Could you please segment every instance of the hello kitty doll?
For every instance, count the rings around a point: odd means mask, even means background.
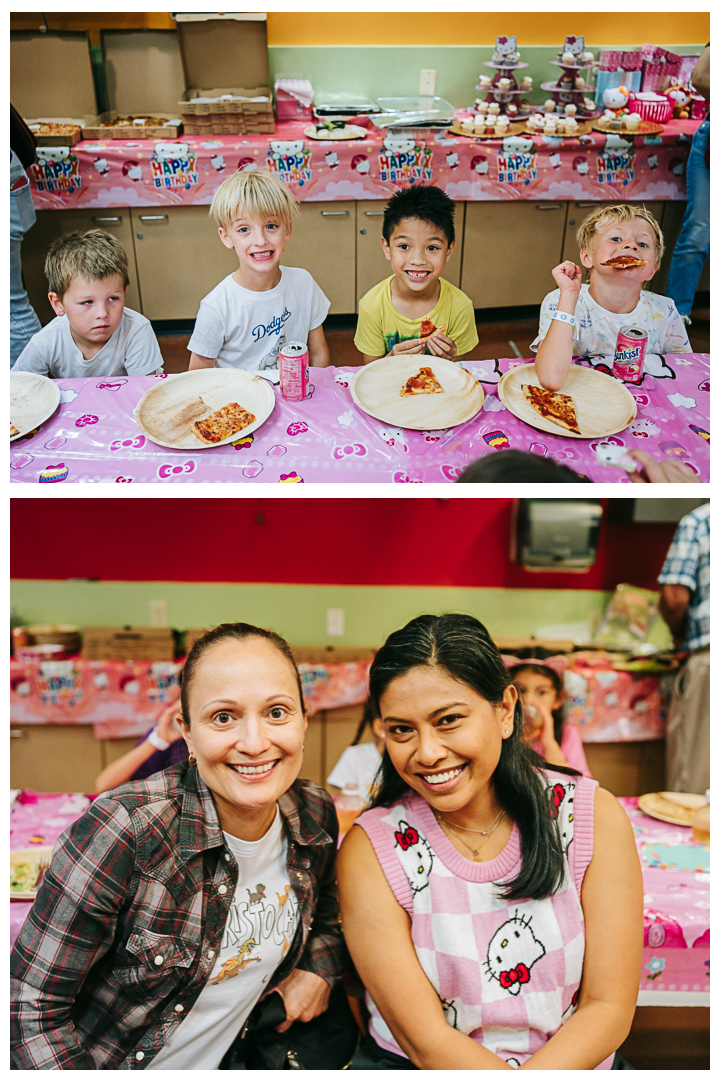
[[[606,111],[603,118],[615,118],[628,111],[627,107],[630,94],[629,90],[623,86],[606,89],[603,94],[603,103],[606,107]]]
[[[672,84],[665,92],[665,96],[673,102],[673,110],[672,117],[676,119],[689,119],[691,107],[691,93],[689,89],[679,84]]]

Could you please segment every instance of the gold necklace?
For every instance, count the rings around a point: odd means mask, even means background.
[[[485,830],[474,830],[466,829],[463,831],[475,832],[485,836],[483,843],[475,850],[461,837],[455,831],[449,823],[436,812],[436,816],[449,830],[472,854],[474,860],[478,860],[479,854],[486,844],[492,834],[498,826],[505,812],[502,808],[492,825]]]

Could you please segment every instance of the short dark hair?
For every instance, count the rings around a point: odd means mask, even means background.
[[[492,453],[474,462],[465,469],[457,479],[456,483],[505,483],[510,482],[543,483],[593,483],[587,478],[579,475],[567,466],[555,462],[552,458],[541,457],[533,453],[510,449]]]
[[[492,705],[499,705],[512,678],[485,626],[472,616],[458,613],[439,615],[426,614],[415,618],[402,629],[391,634],[377,653],[370,669],[369,681],[370,695],[378,709],[383,694],[392,681],[416,667],[443,668],[452,678],[467,685]],[[547,786],[541,774],[548,764],[523,742],[523,707],[519,697],[514,710],[513,732],[503,742],[499,761],[493,776],[495,791],[501,806],[518,826],[521,838],[522,862],[520,871],[514,879],[502,882],[500,895],[507,900],[544,899],[558,891],[564,879],[563,849],[557,823],[550,806]],[[371,801],[371,806],[391,807],[408,794],[410,788],[396,771],[386,748],[381,764],[378,787]],[[552,770],[576,777],[580,775],[576,770],[551,765]]]
[[[385,208],[382,233],[384,240],[389,243],[393,232],[403,219],[419,219],[437,228],[446,237],[449,247],[455,240],[454,213],[454,201],[439,187],[419,185],[401,189],[392,196]]]
[[[221,624],[206,633],[196,641],[186,658],[181,677],[181,705],[183,726],[190,727],[189,695],[191,683],[198,665],[206,651],[216,644],[229,640],[242,641],[253,638],[266,640],[282,654],[292,667],[297,682],[302,712],[306,712],[303,694],[302,681],[290,647],[286,641],[275,632],[245,623]]]

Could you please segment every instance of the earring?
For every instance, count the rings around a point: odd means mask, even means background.
[[[195,762],[195,756],[193,752],[189,752],[188,758],[191,763]]]
[[[301,749],[304,751],[305,747],[305,745],[303,742]]]
[[[510,733],[508,729],[505,729],[504,732],[504,733],[507,737]]]

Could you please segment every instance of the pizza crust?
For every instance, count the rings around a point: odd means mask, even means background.
[[[10,420],[10,436],[11,438],[19,434],[19,429],[16,428],[14,424]]]
[[[574,401],[571,396],[543,389],[532,384],[522,384],[523,395],[530,406],[545,419],[578,435],[582,435],[577,424],[577,418]]]
[[[255,421],[256,417],[237,403],[230,403],[206,417],[195,422],[192,426],[195,433],[203,442],[209,445],[216,445],[230,436],[238,433]]]

